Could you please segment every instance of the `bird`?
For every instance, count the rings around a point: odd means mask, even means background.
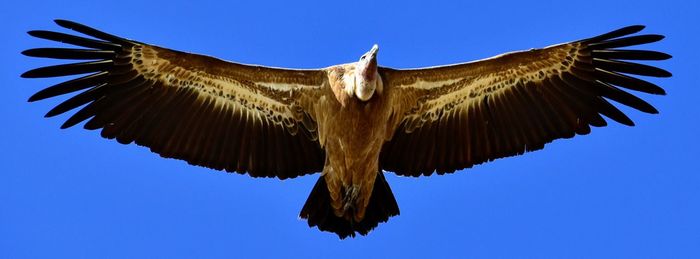
[[[74,33],[40,30],[28,31],[32,37],[74,45],[66,48],[32,48],[21,53],[29,57],[73,60],[77,62],[36,68],[21,74],[22,78],[74,77],[36,92],[28,102],[75,93],[46,113],[46,118],[76,110],[62,125],[62,130],[82,123],[86,130],[99,130],[102,137],[124,144],[134,143],[148,148],[162,157],[179,159],[193,165],[258,177],[293,178],[310,174],[321,173],[299,215],[310,227],[337,234],[340,239],[365,235],[401,212],[384,173],[415,177],[451,173],[490,161],[541,149],[552,141],[591,133],[591,127],[606,127],[608,120],[634,127],[633,121],[609,101],[650,114],[659,113],[655,107],[629,91],[665,95],[664,89],[637,76],[671,78],[671,73],[661,68],[637,62],[668,60],[672,55],[657,51],[636,49],[637,46],[661,41],[664,35],[639,33],[646,27],[641,25],[630,26],[592,37],[546,47],[513,52],[471,62],[422,68],[398,69],[378,65],[379,46],[375,44],[356,61],[317,69],[293,69],[229,62],[209,56],[187,53],[116,36],[76,22],[57,19],[54,23]]]

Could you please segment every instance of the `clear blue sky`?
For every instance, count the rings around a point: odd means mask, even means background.
[[[56,1],[52,3],[25,0],[5,2],[0,10],[1,56],[0,136],[0,258],[211,258],[252,257],[279,258],[283,256],[375,258],[390,257],[524,257],[637,258],[641,257],[700,258],[700,202],[699,129],[698,30],[700,5],[695,1],[589,1],[581,2],[481,1],[477,4],[437,1],[392,3],[322,1],[313,3],[285,2],[245,4],[223,4],[218,1]],[[45,120],[41,117],[62,98],[29,104],[25,101],[32,93],[61,80],[30,80],[18,78],[26,70],[54,62],[20,56],[21,49],[58,45],[29,37],[25,32],[32,29],[57,29],[51,19],[72,19],[122,36],[175,49],[244,62],[286,67],[313,68],[354,61],[375,43],[380,44],[379,64],[395,67],[419,67],[474,60],[509,51],[539,47],[595,35],[627,25],[647,24],[647,32],[665,34],[668,39],[648,47],[673,54],[673,59],[655,64],[674,73],[673,79],[651,80],[667,89],[668,96],[639,95],[660,109],[660,115],[650,115],[623,108],[637,124],[636,128],[614,125],[593,130],[592,134],[549,144],[544,150],[486,164],[451,175],[414,179],[387,175],[403,214],[378,227],[369,236],[339,241],[335,235],[312,229],[296,217],[318,175],[289,180],[257,179],[190,166],[179,160],[163,159],[141,147],[101,139],[98,133],[75,128],[67,130],[58,129],[67,116]]]

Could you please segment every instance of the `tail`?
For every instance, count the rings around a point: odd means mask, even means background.
[[[342,239],[349,236],[354,237],[356,232],[362,235],[366,235],[380,223],[388,221],[389,217],[399,215],[400,212],[397,203],[389,186],[384,177],[383,173],[379,172],[377,176],[370,200],[367,207],[364,219],[359,222],[349,221],[335,215],[331,206],[331,198],[326,183],[325,179],[322,175],[315,185],[300,213],[300,217],[308,220],[308,225],[311,227],[317,226],[321,231],[326,231],[335,233]]]

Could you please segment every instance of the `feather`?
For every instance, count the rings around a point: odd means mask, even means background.
[[[600,80],[600,81],[616,85],[625,88],[642,92],[653,94],[662,95],[666,94],[665,90],[653,84],[643,80],[603,69],[596,68],[596,75]]]
[[[601,96],[608,98],[617,102],[633,108],[643,112],[652,114],[656,114],[659,112],[654,107],[645,101],[633,95],[619,89],[611,85],[600,81],[596,81],[596,84],[598,84],[601,90]]]
[[[584,40],[586,42],[596,42],[603,41],[628,35],[636,33],[641,31],[646,27],[642,25],[632,25],[634,26],[629,26],[610,32],[594,37]]]
[[[55,85],[44,89],[36,93],[30,97],[28,101],[32,102],[65,94],[73,92],[82,90],[96,85],[105,81],[108,75],[108,72],[105,71],[82,77],[61,83]]]
[[[626,47],[651,43],[659,41],[665,38],[661,35],[655,35],[651,34],[649,35],[644,35],[632,36],[613,40],[594,43],[589,44],[588,47],[593,50],[608,49]]]
[[[101,101],[104,97],[101,98],[91,103],[90,103],[81,109],[73,115],[66,121],[61,125],[60,129],[65,129],[73,126],[95,115],[96,112],[95,107],[98,106],[100,99]]]
[[[29,35],[39,38],[49,40],[80,46],[88,48],[107,50],[121,50],[123,46],[110,42],[100,41],[86,38],[58,32],[38,30],[28,31]]]
[[[31,49],[20,52],[24,55],[32,57],[50,58],[59,59],[110,59],[115,58],[116,52],[109,50],[98,50],[78,49],[56,48],[38,48],[34,49]]]
[[[123,38],[112,35],[81,24],[65,20],[57,19],[53,21],[58,25],[62,27],[76,31],[93,37],[122,45],[128,46],[134,44],[135,42],[130,41]]]
[[[608,102],[598,96],[597,101],[597,105],[600,109],[599,112],[607,117],[612,119],[619,123],[629,126],[634,126],[634,122],[628,117],[623,113]]]
[[[113,60],[102,60],[100,61],[94,61],[78,63],[67,64],[50,66],[44,67],[39,68],[28,71],[22,74],[21,77],[26,78],[34,78],[55,77],[88,73],[108,70],[113,64]]]
[[[63,102],[52,109],[44,117],[52,117],[73,109],[98,99],[98,98],[102,97],[107,88],[107,84],[102,84],[95,87],[82,92]]]
[[[604,59],[594,58],[592,63],[597,67],[604,70],[611,71],[633,74],[648,76],[659,77],[672,77],[671,73],[665,70],[651,66],[641,64],[633,63],[622,61],[608,60]]]
[[[591,54],[595,57],[603,59],[615,59],[638,60],[666,60],[671,58],[671,55],[661,52],[656,51],[638,50],[613,50],[604,49],[600,50],[593,50]]]

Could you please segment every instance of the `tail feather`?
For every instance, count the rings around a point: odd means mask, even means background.
[[[349,237],[355,237],[356,233],[366,235],[380,223],[385,222],[392,216],[399,215],[400,211],[392,192],[381,171],[377,176],[370,200],[367,207],[364,219],[359,222],[349,221],[335,215],[331,206],[331,198],[326,183],[325,179],[322,175],[315,185],[300,213],[300,217],[306,219],[310,227],[316,226],[322,231],[326,231],[335,233],[342,239]]]

